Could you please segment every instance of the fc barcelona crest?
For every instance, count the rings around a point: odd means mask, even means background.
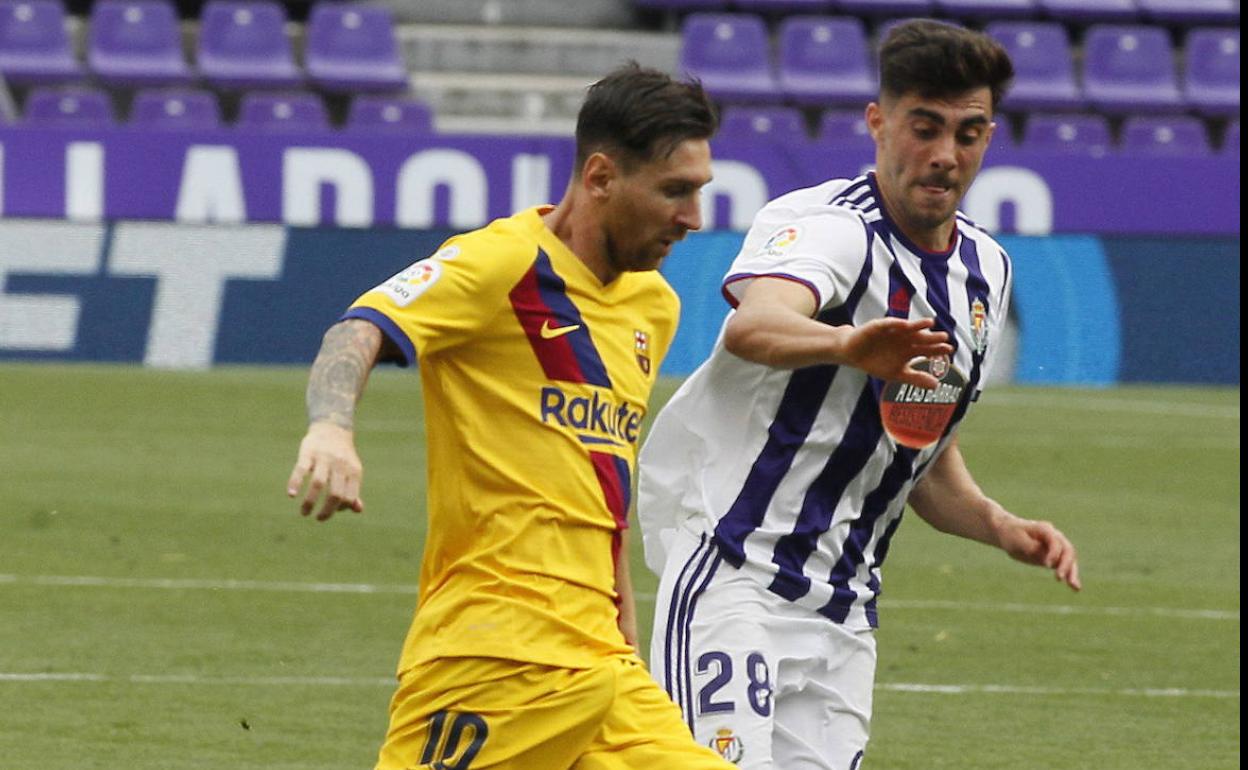
[[[649,334],[641,330],[635,330],[634,336],[635,344],[635,352],[638,364],[642,371],[648,375],[651,370],[651,363],[649,355]]]
[[[971,332],[975,353],[983,354],[987,346],[988,340],[988,330],[985,305],[981,299],[976,298],[971,305]]]

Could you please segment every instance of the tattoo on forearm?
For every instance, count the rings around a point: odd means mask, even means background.
[[[306,396],[309,422],[326,421],[349,430],[353,429],[355,407],[380,348],[381,336],[377,328],[366,322],[348,321],[334,325],[326,334],[320,350],[311,370]]]

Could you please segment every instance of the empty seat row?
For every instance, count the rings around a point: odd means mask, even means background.
[[[1122,122],[1119,141],[1115,141],[1109,120],[1103,115],[1034,113],[1027,116],[1020,141],[1016,143],[1010,120],[1006,115],[994,116],[997,126],[993,141],[994,148],[1071,152],[1096,156],[1119,150],[1140,154],[1207,155],[1214,151],[1208,129],[1203,119],[1188,115],[1135,115],[1126,117]],[[812,142],[823,145],[870,150],[874,145],[861,110],[828,110],[821,115],[814,137],[808,133],[804,117],[798,109],[786,107],[732,107],[725,110],[717,138],[733,141],[767,140],[777,144],[792,146]],[[1238,119],[1231,122],[1220,146],[1225,151],[1238,153]]]
[[[1233,27],[1199,27],[1188,30],[1183,38],[1181,74],[1176,72],[1175,53],[1168,31],[1160,26],[1095,24],[1083,36],[1081,70],[1076,74],[1073,47],[1065,26],[1051,22],[995,21],[984,29],[1010,52],[1017,74],[1004,106],[1017,109],[1094,109],[1113,114],[1147,111],[1172,112],[1190,109],[1209,115],[1231,115],[1239,110],[1240,30]],[[861,103],[876,93],[878,78],[865,25],[856,17],[792,15],[779,22],[773,59],[769,27],[761,17],[750,14],[694,13],[685,18],[682,30],[681,64],[686,71],[700,78],[710,94],[724,101],[832,105]]]
[[[100,0],[91,8],[87,34],[86,68],[76,58],[65,27],[66,15],[60,0],[0,0],[0,75],[17,84],[71,82],[91,76],[110,86],[186,85],[201,78],[213,86],[229,89],[298,87],[306,82],[329,91],[398,90],[407,85],[407,73],[397,45],[391,12],[386,7],[323,1],[312,7],[305,26],[306,46],[303,68],[296,63],[286,31],[287,13],[277,0],[209,0],[201,10],[194,66],[185,59],[178,16],[171,0]]]
[[[1074,24],[1105,22],[1126,23],[1144,21],[1166,24],[1205,24],[1238,23],[1240,16],[1240,0],[633,0],[634,7],[682,13],[686,12],[738,10],[769,14],[818,13],[842,13],[864,17],[885,16],[931,16],[937,14],[968,20],[994,20],[1045,17]]]
[[[214,129],[224,126],[218,97],[210,91],[200,89],[160,88],[137,90],[130,107],[127,124],[147,128],[193,130]],[[96,128],[113,126],[116,122],[113,103],[108,93],[95,88],[73,87],[64,88],[36,87],[28,94],[20,123],[28,126]],[[314,92],[259,91],[242,94],[235,126],[264,130],[321,131],[330,129],[330,119],[322,98]],[[432,132],[432,112],[426,104],[412,100],[376,94],[361,94],[352,98],[345,127],[352,130],[417,134]]]

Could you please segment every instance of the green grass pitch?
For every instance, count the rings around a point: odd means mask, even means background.
[[[303,430],[304,370],[232,368],[199,373],[155,372],[132,367],[0,364],[0,767],[10,770],[338,769],[371,767],[385,724],[394,666],[412,609],[423,533],[423,441],[418,380],[410,371],[378,371],[361,405],[358,444],[366,466],[364,515],[341,514],[325,525],[300,517],[282,489]],[[1100,390],[1009,388],[989,392],[963,427],[962,447],[981,485],[1015,512],[1058,522],[1080,548],[1085,591],[1075,596],[1042,571],[1018,565],[991,549],[937,534],[909,513],[886,565],[875,719],[865,769],[1084,768],[1099,770],[1239,767],[1239,659],[1239,389],[1139,388]],[[643,565],[636,536],[632,560],[644,633],[648,630],[656,581]],[[652,411],[675,384],[664,382]]]

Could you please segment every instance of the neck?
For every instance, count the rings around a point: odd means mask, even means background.
[[[607,257],[607,244],[600,225],[591,211],[589,205],[576,194],[573,180],[563,198],[554,208],[541,216],[546,226],[605,286],[619,276],[618,272],[612,268]]]
[[[910,241],[928,251],[935,252],[944,252],[949,248],[954,232],[955,221],[952,217],[934,227],[919,227],[902,216],[900,207],[894,204],[891,191],[882,181],[879,176],[875,175],[876,187],[879,191],[882,204],[890,220]]]
[[[929,252],[946,252],[950,247],[954,232],[954,221],[950,220],[933,229],[924,229],[916,231],[912,228],[904,225],[896,219],[894,221],[900,230],[914,243]]]

